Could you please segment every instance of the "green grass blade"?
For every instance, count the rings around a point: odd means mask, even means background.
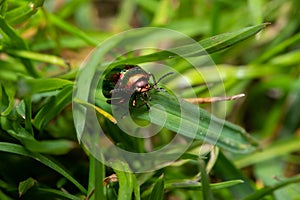
[[[248,179],[243,175],[242,171],[241,171],[234,166],[232,162],[225,157],[223,153],[220,152],[218,158],[218,159],[214,167],[215,174],[224,181],[231,180],[235,180],[237,179],[245,181],[242,183],[244,184],[236,185],[230,188],[231,193],[234,195],[235,199],[241,199],[254,192],[256,192],[255,191],[252,185]]]
[[[15,92],[15,87],[14,89],[13,84],[7,83],[5,84],[3,84],[3,93],[2,91],[1,84],[0,87],[0,98],[2,101],[2,95],[6,95],[8,100],[8,104],[5,110],[1,112],[1,115],[4,116],[8,115],[13,109],[14,107],[15,99],[14,101],[16,90]],[[1,107],[1,102],[0,104],[0,109]]]
[[[94,159],[93,155],[90,155],[89,170],[89,178],[88,191],[88,195],[90,195],[90,200],[105,199],[105,189],[103,185],[103,181],[105,178],[105,168],[104,164],[100,162],[95,158]]]
[[[48,16],[52,23],[56,26],[63,30],[76,36],[84,41],[88,44],[92,46],[97,46],[99,43],[100,42],[96,40],[87,35],[87,34],[74,26],[71,25],[65,21],[64,21],[58,17],[50,13],[48,13]]]
[[[214,198],[213,194],[210,187],[209,180],[207,173],[205,169],[206,169],[204,161],[201,160],[199,161],[201,173],[201,182],[203,187],[202,191],[203,197],[203,199],[206,199],[213,200]]]
[[[185,180],[181,181],[167,181],[165,185],[165,188],[170,190],[178,188],[183,189],[198,190],[203,188],[201,183],[196,181],[190,180]],[[226,188],[234,186],[239,184],[244,183],[244,181],[239,179],[237,180],[223,181],[219,183],[212,183],[210,184],[210,188],[213,190],[217,190]]]
[[[62,89],[57,95],[50,97],[49,101],[40,109],[35,118],[33,122],[34,126],[39,129],[43,128],[56,116],[68,105],[70,104],[72,100],[73,87],[72,85],[68,85]]]
[[[28,150],[21,146],[20,145],[3,142],[0,142],[0,151],[10,153],[12,153],[24,156],[30,157],[40,162],[49,167],[63,176],[75,185],[82,193],[86,194],[87,191],[86,190],[76,179],[72,177],[72,175],[55,162],[51,159],[41,154],[28,151]]]
[[[131,171],[130,173],[130,169],[127,163],[117,161],[113,163],[113,166],[115,172],[116,172],[118,179],[119,183],[118,200],[131,200],[135,185],[134,186],[135,180],[134,182],[135,176]]]
[[[271,186],[265,186],[265,187],[246,197],[244,200],[253,200],[262,199],[264,196],[269,195],[270,195],[275,191],[290,184],[297,183],[299,183],[300,181],[300,175],[296,175],[298,176],[291,177],[284,180],[279,183],[275,184]]]
[[[245,28],[235,31],[214,36],[200,41],[199,44],[203,49],[199,48],[197,44],[186,45],[176,48],[171,49],[167,51],[161,51],[154,53],[146,55],[133,58],[130,58],[116,62],[116,65],[120,64],[129,63],[135,64],[149,62],[153,61],[170,59],[171,58],[175,58],[179,55],[184,56],[189,56],[191,57],[204,55],[208,53],[214,53],[223,50],[232,46],[253,36],[267,26],[267,23],[258,25]],[[176,54],[174,52],[178,53],[178,55]]]
[[[246,156],[239,159],[236,159],[235,164],[236,165],[240,168],[244,167],[258,163],[277,157],[289,154],[289,153],[298,151],[299,150],[300,138],[298,137],[292,137],[292,138],[278,142],[266,148],[262,151],[256,152],[252,154]]]
[[[65,154],[71,150],[77,145],[72,141],[61,139],[57,139],[52,141],[50,140],[44,140],[40,141],[36,140],[33,136],[24,129],[23,128],[19,128],[18,132],[11,130],[6,131],[13,137],[19,140],[26,148],[27,149],[33,152],[43,153],[56,155],[60,155]]]
[[[3,200],[14,200],[14,199],[5,194],[1,189],[0,192],[0,199]]]
[[[10,43],[10,46],[19,49],[27,50],[28,48],[25,42],[16,32],[6,21],[1,15],[0,18],[0,22],[1,32],[3,31],[6,35],[7,36],[9,37],[10,41],[7,42]],[[39,76],[30,59],[22,59],[21,60],[29,74],[34,77],[39,77]],[[4,50],[5,52],[5,49]]]
[[[280,53],[282,53],[288,48],[300,42],[300,33],[299,33],[295,35],[294,36],[287,39],[276,46],[269,50],[264,52],[260,57],[254,60],[253,64],[262,63],[268,61],[270,59],[271,59]]]
[[[55,78],[43,78],[39,79],[21,79],[18,84],[19,84],[18,93],[21,96],[29,95],[32,94],[45,92],[54,91],[61,89],[68,85],[73,85],[73,83],[74,82],[63,79]]]
[[[43,54],[35,52],[23,50],[9,49],[7,49],[6,52],[13,56],[23,58],[32,60],[37,61],[54,64],[57,65],[61,66],[66,68],[69,67],[67,63],[61,58],[53,55]]]
[[[266,27],[270,23],[266,23],[262,24],[248,27],[235,31],[222,34],[211,37],[203,40],[198,43],[209,53],[214,53],[223,50],[232,46],[253,36],[259,32]],[[192,55],[199,55],[199,53],[194,52],[196,53],[192,53]]]
[[[21,23],[23,23],[26,21],[39,10],[37,9],[42,6],[44,2],[44,0],[36,0],[28,3],[26,2],[21,6],[7,12],[5,16],[5,17],[8,21],[9,24],[14,25]]]
[[[34,186],[37,182],[36,180],[30,177],[31,178],[29,178],[24,181],[20,182],[18,187],[19,193],[19,197],[20,197],[25,194],[28,190]]]
[[[61,190],[57,190],[49,188],[42,188],[40,187],[36,189],[41,192],[42,192],[46,193],[44,194],[47,195],[47,193],[54,194],[58,196],[59,197],[61,197],[72,200],[82,200],[82,198],[76,196],[62,191]]]
[[[150,196],[149,199],[150,200],[154,199],[157,200],[163,200],[164,194],[164,179],[165,178],[161,177],[157,179],[152,191]]]
[[[31,96],[26,96],[24,99],[25,115],[25,129],[30,133],[33,135],[34,135],[33,130],[32,123],[31,119],[32,121],[32,101]]]
[[[247,134],[244,129],[222,119],[217,118],[203,109],[199,108],[198,106],[187,102],[183,100],[179,103],[175,97],[166,92],[159,92],[154,94],[150,94],[152,98],[149,103],[151,107],[150,112],[153,112],[153,116],[150,121],[148,112],[143,112],[138,109],[133,114],[135,117],[149,121],[157,125],[162,126],[170,130],[187,137],[198,140],[204,140],[223,148],[229,151],[239,153],[248,153],[256,150],[257,143],[254,138]],[[154,106],[156,104],[162,106],[165,110],[165,111]],[[161,120],[160,116],[164,116],[165,114],[167,121]],[[180,109],[189,114],[182,115]],[[177,126],[181,123],[184,128]]]

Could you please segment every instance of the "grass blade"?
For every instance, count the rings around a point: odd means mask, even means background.
[[[249,27],[245,28],[235,31],[218,35],[202,40],[197,44],[186,45],[179,47],[154,53],[133,58],[130,58],[115,62],[115,65],[123,64],[127,63],[135,64],[148,62],[160,60],[164,60],[178,57],[178,55],[192,57],[204,55],[208,53],[211,54],[223,50],[232,46],[253,36],[260,31],[266,27],[268,23],[263,24]],[[203,48],[201,48],[197,45],[199,45]]]
[[[254,138],[247,134],[244,129],[231,123],[216,117],[209,113],[205,110],[200,108],[196,105],[187,102],[183,100],[179,100],[180,102],[173,96],[165,92],[160,92],[158,93],[150,94],[151,98],[150,104],[151,108],[150,112],[152,112],[155,117],[149,118],[149,112],[144,110],[144,112],[139,109],[132,113],[135,117],[149,121],[155,124],[166,128],[184,136],[198,140],[203,140],[216,145],[232,152],[241,153],[248,153],[254,151],[258,145]],[[166,114],[161,108],[153,106],[157,104],[161,106],[165,109]],[[167,121],[161,120],[160,116],[164,116],[165,114]],[[177,126],[181,123],[184,128]],[[181,115],[183,114],[180,112],[189,113]]]
[[[149,198],[149,200],[155,199],[156,200],[163,200],[164,194],[164,179],[165,178],[162,177],[158,178],[154,186],[151,194]]]
[[[57,95],[51,97],[47,103],[40,109],[35,118],[33,122],[34,126],[39,129],[43,128],[56,116],[68,105],[71,103],[72,99],[73,86],[72,85],[68,85],[62,89]]]
[[[244,200],[253,200],[262,199],[264,196],[269,195],[270,195],[276,190],[286,186],[290,184],[297,183],[299,183],[300,181],[300,175],[299,175],[289,178],[286,179],[277,184],[275,184],[271,186],[266,186],[263,188],[257,191],[253,194],[246,197]]]
[[[1,15],[0,17],[0,26],[2,31],[8,36],[10,40],[9,42],[10,46],[14,47],[18,49],[22,49],[27,50],[28,48],[25,42],[15,31],[6,21]],[[34,77],[39,77],[39,76],[30,59],[21,59],[22,62],[30,75]],[[4,50],[5,52],[5,49]]]
[[[209,180],[207,173],[205,169],[206,168],[204,163],[205,162],[201,160],[198,162],[200,162],[201,178],[201,182],[203,187],[202,191],[203,195],[203,199],[206,199],[213,200],[214,198],[213,194],[210,187]]]
[[[29,95],[32,94],[45,92],[54,91],[61,89],[68,85],[73,85],[73,82],[68,80],[56,78],[45,78],[41,79],[21,79],[18,84],[19,84],[18,93],[21,96]]]
[[[252,185],[248,179],[242,174],[242,172],[235,167],[232,162],[225,157],[223,153],[220,152],[218,159],[214,167],[215,172],[218,177],[220,177],[223,181],[232,180],[238,179],[243,180],[243,184],[237,185],[230,188],[231,193],[234,195],[235,199],[240,199],[244,198],[255,191]]]
[[[12,153],[24,156],[30,157],[40,162],[49,167],[63,176],[75,185],[82,193],[86,194],[87,191],[86,190],[78,181],[73,178],[71,174],[64,169],[54,161],[48,157],[45,156],[41,154],[28,151],[28,150],[21,146],[20,145],[3,142],[0,142],[0,151],[10,153]]]

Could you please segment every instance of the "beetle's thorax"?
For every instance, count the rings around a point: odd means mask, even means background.
[[[138,92],[144,92],[149,90],[150,88],[150,86],[148,82],[149,81],[149,77],[148,74],[144,74],[140,73],[142,74],[135,74],[131,76],[129,76],[127,80],[122,79],[124,80],[122,81],[126,81],[122,83],[122,87],[124,87],[128,89],[129,90],[134,90]]]

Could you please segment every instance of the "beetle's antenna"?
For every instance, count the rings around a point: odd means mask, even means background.
[[[156,79],[154,75],[150,72],[148,73],[152,78],[154,86],[155,85],[157,85]]]
[[[156,83],[157,84],[163,79],[168,76],[174,74],[174,72],[169,72],[167,73],[161,77],[159,79]]]

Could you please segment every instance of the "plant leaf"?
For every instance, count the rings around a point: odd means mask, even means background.
[[[202,191],[203,195],[203,199],[206,199],[213,200],[214,198],[213,194],[210,187],[209,180],[207,173],[205,169],[206,169],[205,164],[203,160],[199,160],[199,162],[201,173],[201,182],[203,187]]]
[[[297,183],[299,183],[300,181],[300,175],[295,176],[290,178],[288,178],[278,183],[271,186],[265,186],[265,187],[246,197],[244,200],[253,200],[262,199],[265,195],[269,195],[273,193],[276,190],[286,186],[290,184]]]
[[[202,189],[202,184],[199,182],[191,180],[184,180],[182,181],[169,181],[165,184],[165,188],[168,189],[174,189],[179,188],[184,189],[197,190]],[[210,188],[213,190],[217,190],[226,188],[234,186],[238,184],[244,183],[244,181],[242,180],[236,179],[238,180],[224,181],[223,181],[219,183],[212,183],[210,184]]]
[[[127,163],[119,161],[115,161],[113,164],[114,171],[116,172],[118,178],[119,184],[118,200],[131,200],[132,198],[132,194],[134,191],[138,191],[133,187],[138,187],[135,175],[131,172],[130,173],[130,169]],[[136,194],[135,194],[135,196],[140,196]]]
[[[23,96],[38,93],[53,91],[61,89],[68,85],[73,85],[73,83],[74,82],[63,79],[55,78],[43,78],[39,79],[21,79],[18,84],[19,85],[18,94],[21,96]]]
[[[0,31],[4,33],[10,40],[9,42],[10,46],[20,49],[28,50],[28,48],[25,42],[15,31],[6,21],[1,15],[0,18],[0,27],[1,27]],[[28,72],[30,74],[34,77],[39,77],[39,76],[30,59],[21,59],[21,60]]]
[[[12,84],[8,83],[4,84],[2,84],[3,86],[3,91],[2,93],[1,83],[0,86],[0,101],[2,101],[2,96],[5,94],[6,95],[8,100],[8,104],[6,108],[2,113],[1,111],[1,115],[5,116],[9,114],[12,110],[14,106],[14,101],[15,103],[14,99],[16,91],[15,90],[15,89]],[[0,109],[1,107],[1,102],[0,104]]]
[[[90,157],[89,168],[89,175],[88,194],[89,194],[91,198],[89,199],[94,200],[101,199],[105,199],[105,191],[101,180],[104,180],[105,176],[105,168],[104,164],[100,162],[91,154],[90,153],[89,159]]]
[[[161,177],[157,179],[152,191],[151,196],[150,194],[149,200],[155,199],[156,200],[163,200],[164,194],[164,179],[165,178]]]
[[[37,190],[45,193],[46,196],[48,192],[49,195],[49,193],[54,194],[60,197],[66,198],[72,200],[82,200],[82,198],[76,196],[62,191],[61,190],[57,190],[49,188],[43,188],[39,187],[38,189],[37,187]]]
[[[39,129],[40,129],[44,128],[47,124],[69,104],[71,103],[72,99],[73,86],[72,85],[68,85],[62,89],[57,95],[50,97],[50,98],[46,104],[40,109],[35,118],[33,122],[34,126]]]
[[[34,179],[30,177],[31,178],[26,179],[26,180],[19,183],[19,188],[18,186],[19,193],[19,197],[20,197],[24,194],[38,182]]]
[[[214,167],[215,174],[219,177],[224,181],[227,181],[237,179],[244,181],[243,184],[229,188],[235,199],[242,199],[246,197],[248,195],[254,192],[255,192],[255,190],[252,185],[251,181],[246,177],[243,174],[240,170],[236,168],[234,164],[229,160],[228,160],[222,152],[219,152],[218,160],[217,161]]]
[[[11,25],[15,25],[19,23],[23,23],[27,20],[39,10],[37,8],[42,6],[44,2],[44,0],[34,0],[36,1],[32,1],[29,3],[25,2],[24,5],[18,7],[7,12],[5,16],[5,17]]]
[[[71,150],[77,145],[73,142],[68,140],[60,139],[52,140],[54,141],[48,140],[38,141],[29,133],[24,129],[23,128],[19,128],[18,132],[11,130],[6,131],[13,137],[19,140],[26,148],[27,149],[34,152],[44,153],[56,155],[60,155],[65,154]]]
[[[218,35],[202,40],[197,44],[193,44],[182,46],[175,48],[161,51],[150,54],[137,57],[133,58],[129,58],[119,61],[115,62],[114,65],[124,64],[128,63],[135,64],[148,62],[160,60],[164,60],[177,57],[180,55],[181,57],[185,56],[192,57],[204,55],[208,53],[211,54],[223,50],[232,46],[240,42],[245,40],[254,35],[260,31],[268,25],[268,23],[264,23],[256,26],[252,26],[235,31]],[[199,48],[199,44],[201,47],[203,48]]]
[[[292,152],[295,152],[299,150],[300,138],[298,137],[292,137],[289,139],[277,142],[266,148],[262,151],[257,152],[235,160],[235,165],[240,168],[259,163],[266,161],[270,159],[286,155]]]
[[[151,90],[151,100],[149,103],[151,107],[150,111],[154,117],[150,118],[148,111],[144,111],[140,108],[135,109],[132,113],[134,117],[150,121],[155,124],[166,128],[177,133],[192,139],[200,140],[204,140],[209,143],[214,144],[229,151],[237,153],[248,153],[256,150],[257,143],[254,138],[247,134],[243,128],[221,119],[214,116],[205,110],[200,108],[196,105],[187,102],[181,99],[177,100],[177,98],[166,92],[161,92],[153,93],[153,95]],[[166,122],[160,118],[166,114]],[[155,104],[160,105],[164,110],[155,106]],[[183,128],[179,127],[180,123]]]
[[[24,156],[30,157],[40,162],[49,167],[55,171],[62,175],[76,186],[82,193],[86,194],[87,191],[86,190],[77,180],[73,178],[71,174],[64,169],[58,164],[53,160],[41,154],[29,151],[20,145],[9,143],[4,142],[0,142],[0,151],[5,152],[12,153]]]

